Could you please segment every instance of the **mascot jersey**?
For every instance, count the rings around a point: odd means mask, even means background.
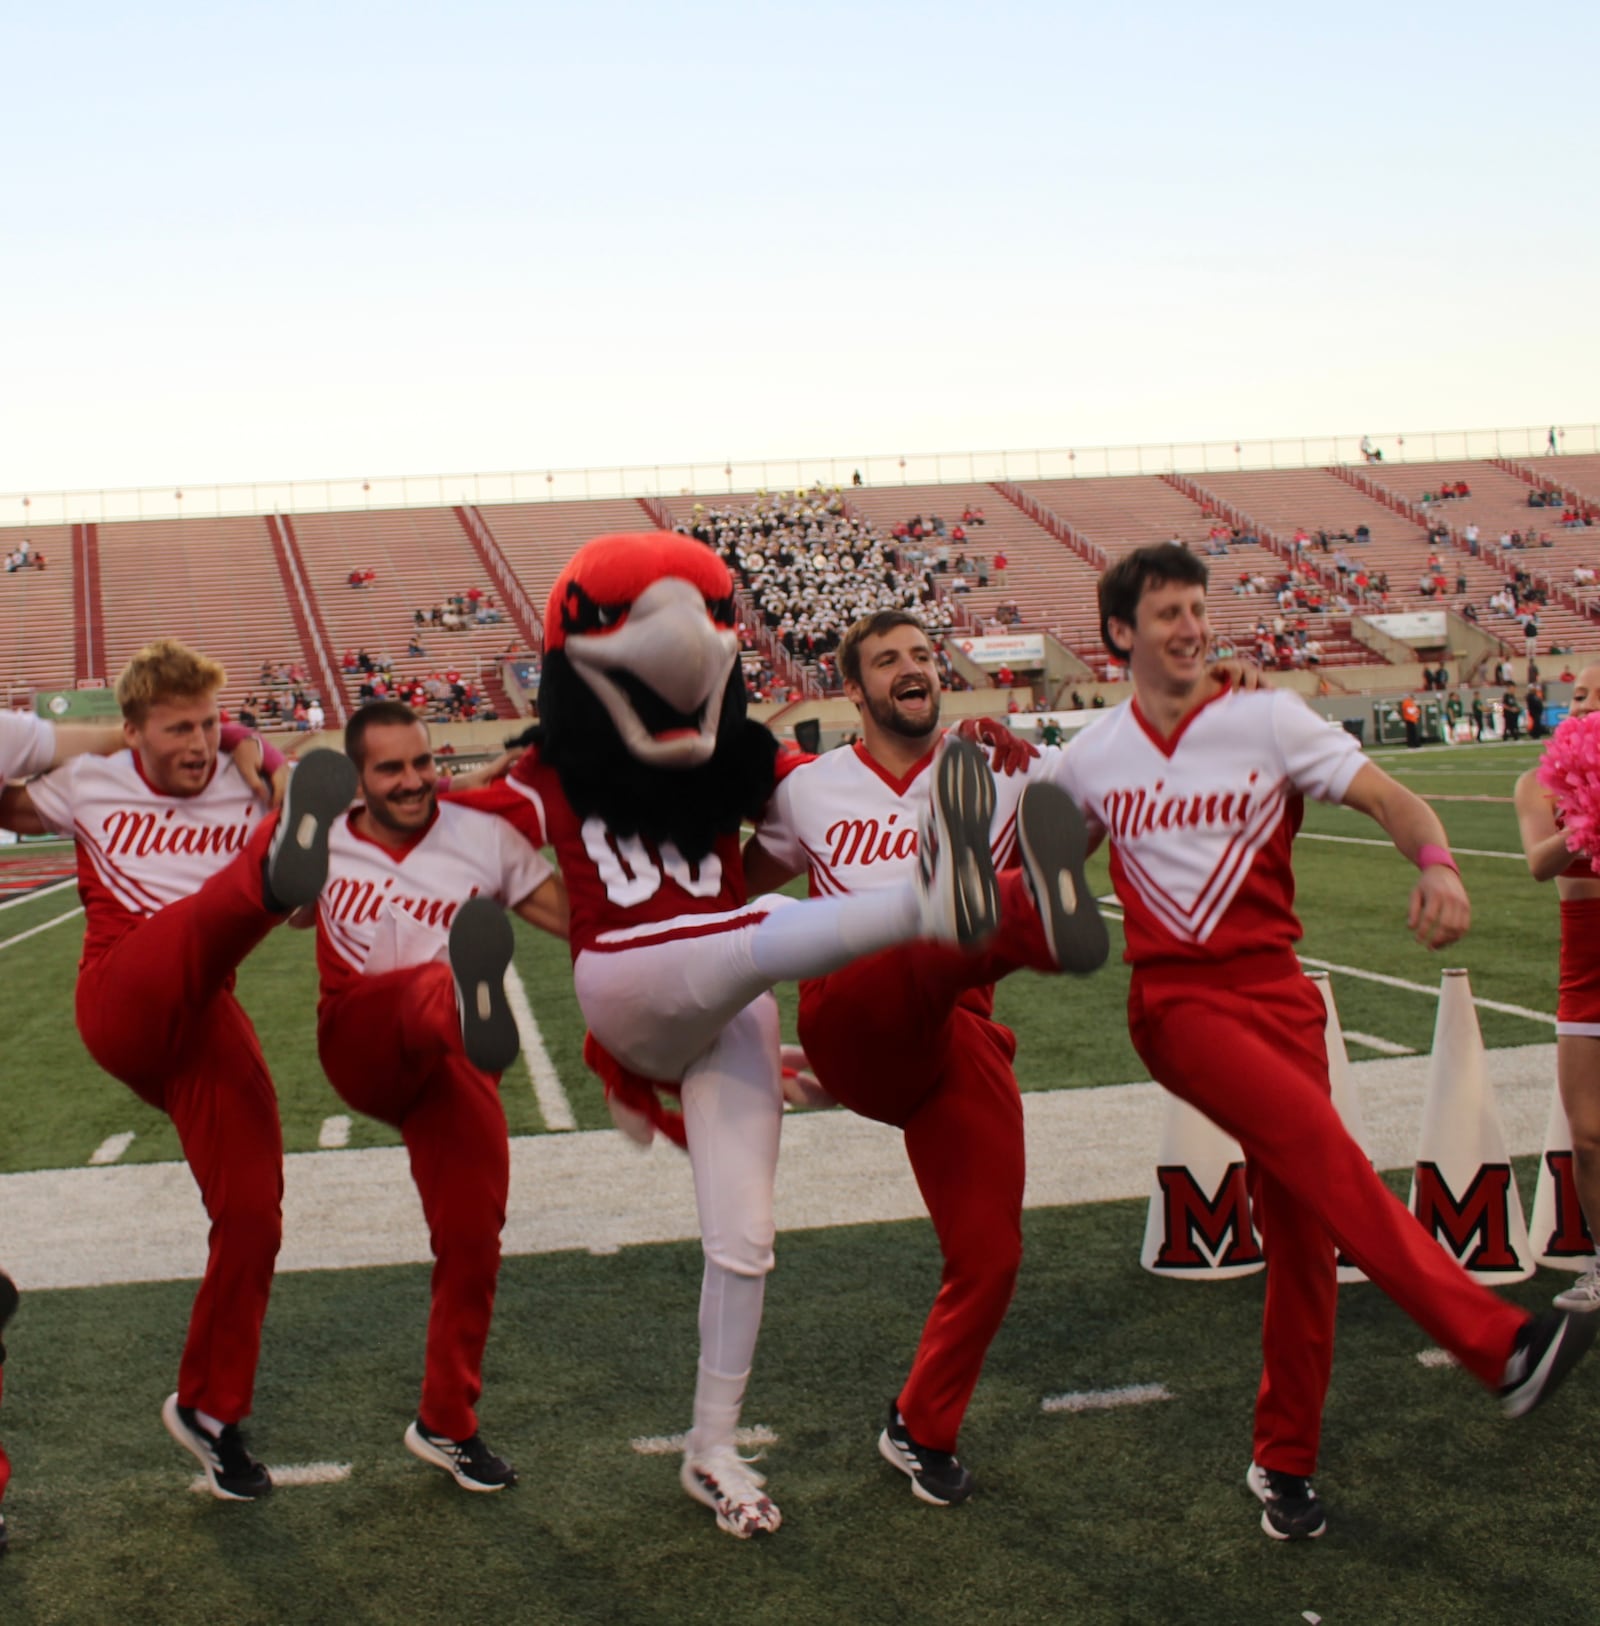
[[[566,799],[555,771],[538,759],[536,748],[520,759],[507,779],[484,789],[451,794],[449,800],[502,815],[535,847],[553,846],[569,894],[571,911],[570,941],[574,959],[582,950],[614,951],[629,947],[631,930],[678,917],[714,917],[739,908],[746,900],[737,835],[722,835],[699,861],[686,860],[670,839],[653,842],[639,833],[620,837],[596,814],[580,820]],[[694,922],[685,921],[684,936],[696,935]]]

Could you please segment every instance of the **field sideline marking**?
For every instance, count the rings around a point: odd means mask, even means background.
[[[348,1115],[341,1114],[327,1117],[319,1127],[318,1144],[320,1149],[341,1149],[348,1145],[353,1121]]]
[[[1429,995],[1437,999],[1440,995],[1440,989],[1401,978],[1301,955],[1300,959],[1303,966]],[[1557,1021],[1554,1015],[1511,1004],[1494,1001],[1474,995],[1472,1001],[1475,1006],[1551,1026]]]
[[[83,914],[83,909],[79,907],[69,912],[0,942],[0,952],[8,948]]]
[[[522,980],[513,965],[506,968],[505,987],[508,1001],[521,1043],[521,1059],[530,1079],[541,1115],[547,1128],[552,1131],[570,1131],[576,1129],[576,1121],[557,1072],[545,1047]]]
[[[322,1462],[287,1466],[270,1465],[268,1469],[273,1489],[337,1483],[350,1478],[352,1464],[346,1463]],[[190,1482],[190,1490],[197,1494],[209,1494],[210,1488],[204,1475],[197,1475]]]
[[[5,910],[46,897],[76,884],[76,878],[70,878],[19,895],[0,903],[0,912]]]
[[[685,1451],[688,1437],[686,1433],[667,1436],[639,1437],[630,1440],[631,1449],[638,1454],[651,1455],[670,1455]],[[774,1431],[763,1425],[737,1429],[734,1438],[735,1447],[764,1447],[779,1444],[779,1437]]]
[[[1454,1356],[1442,1348],[1433,1347],[1419,1352],[1416,1357],[1417,1361],[1426,1368],[1452,1367],[1460,1364]]]
[[[1046,1397],[1041,1402],[1040,1410],[1045,1413],[1076,1413],[1112,1409],[1174,1399],[1174,1395],[1161,1382],[1100,1390],[1072,1392]]]
[[[89,1165],[102,1166],[117,1163],[136,1138],[136,1132],[129,1131],[113,1135],[104,1140],[88,1158]]]

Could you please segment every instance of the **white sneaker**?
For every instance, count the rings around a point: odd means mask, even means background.
[[[1585,1313],[1600,1311],[1600,1256],[1596,1256],[1586,1271],[1568,1288],[1555,1296],[1552,1302],[1555,1307],[1567,1311]]]
[[[721,1446],[697,1455],[686,1452],[679,1477],[689,1495],[714,1511],[719,1529],[741,1540],[757,1534],[774,1532],[781,1526],[781,1513],[764,1491],[765,1480],[730,1446]]]
[[[990,845],[990,828],[996,802],[993,778],[982,750],[953,734],[947,735],[933,766],[934,782],[929,808],[920,827],[916,883],[920,894],[924,935],[967,948],[979,947],[999,925],[999,891]]]

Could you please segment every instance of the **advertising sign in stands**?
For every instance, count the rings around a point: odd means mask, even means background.
[[[980,637],[958,636],[955,640],[957,647],[975,663],[988,668],[1010,667],[1014,670],[1042,669],[1045,664],[1044,637],[1040,634],[1021,634],[1017,635],[993,635]]]

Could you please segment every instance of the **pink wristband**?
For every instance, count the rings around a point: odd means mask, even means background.
[[[1437,866],[1445,867],[1459,875],[1459,869],[1449,849],[1436,843],[1427,843],[1420,848],[1416,862],[1419,870]]]

